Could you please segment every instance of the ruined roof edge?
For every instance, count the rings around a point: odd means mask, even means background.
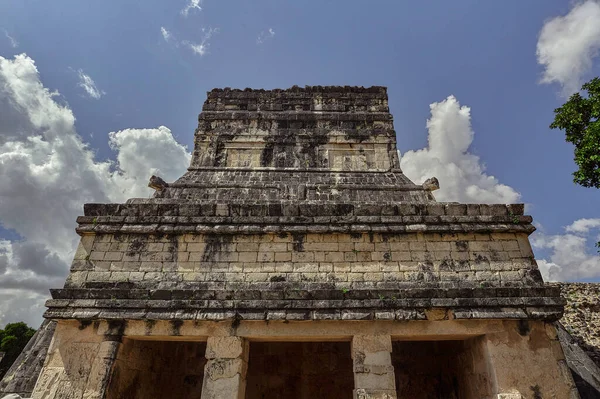
[[[374,93],[387,94],[387,86],[372,86],[368,87],[358,86],[309,86],[301,87],[296,85],[286,89],[274,88],[276,89],[251,89],[253,88],[237,89],[228,87],[222,88],[214,88],[206,93],[233,92],[252,92],[265,93],[269,92],[280,93],[286,92],[297,93],[301,92],[312,93],[329,93],[333,92],[338,93]]]

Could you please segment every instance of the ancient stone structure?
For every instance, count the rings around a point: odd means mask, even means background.
[[[53,290],[45,317],[58,322],[46,361],[33,393],[33,398],[152,398],[157,397],[216,398],[495,398],[578,398],[553,322],[562,316],[564,303],[558,287],[543,285],[527,236],[534,231],[531,217],[523,215],[523,205],[437,203],[431,192],[439,185],[433,178],[424,185],[413,184],[400,170],[392,121],[385,87],[296,87],[286,90],[214,90],[208,93],[195,135],[195,146],[190,168],[177,182],[150,179],[156,195],[150,199],[133,199],[124,204],[87,204],[78,220],[81,241],[64,288]]]
[[[33,390],[44,363],[55,328],[56,322],[46,319],[27,344],[17,359],[0,381],[0,399],[6,394],[16,394],[25,397],[29,397]]]

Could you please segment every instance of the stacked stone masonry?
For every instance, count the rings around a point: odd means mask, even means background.
[[[600,368],[600,284],[582,283],[559,283],[562,293],[566,301],[565,312],[564,316],[560,321],[571,336],[575,339],[577,343]],[[600,374],[598,383],[600,387]]]
[[[562,316],[564,304],[559,287],[544,285],[527,237],[535,230],[521,203],[505,205],[437,203],[430,186],[414,184],[400,171],[395,136],[385,87],[313,87],[279,90],[211,90],[200,115],[190,169],[174,183],[152,178],[153,198],[132,199],[123,204],[87,204],[77,222],[81,238],[65,287],[52,290],[45,317],[59,322],[33,398],[81,398],[142,397],[134,385],[146,380],[157,386],[143,395],[167,391],[180,380],[190,397],[247,399],[274,397],[285,391],[282,378],[293,372],[313,387],[299,390],[295,398],[340,397],[330,374],[345,367],[347,373],[338,386],[357,399],[408,397],[410,381],[429,381],[439,397],[513,399],[534,397],[577,398],[577,394],[553,325]],[[413,341],[446,362],[458,385],[449,385],[431,373],[416,374],[403,365],[410,361],[402,343]],[[308,355],[299,366],[276,369],[263,360],[288,353],[307,353],[321,346],[324,366],[315,370]],[[191,359],[172,357],[183,346],[196,362],[205,347],[204,372],[195,367],[181,367]],[[438,341],[446,341],[457,351],[452,356]],[[160,382],[148,375],[169,375],[169,381]],[[412,359],[417,367],[430,361],[423,357]],[[159,369],[162,363],[174,364],[169,371]]]

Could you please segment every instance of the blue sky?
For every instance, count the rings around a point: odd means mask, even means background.
[[[70,110],[76,119],[74,129],[94,154],[94,163],[108,160],[133,163],[135,145],[122,134],[110,149],[108,132],[127,132],[129,139],[140,130],[166,126],[177,142],[191,149],[193,134],[206,92],[215,87],[285,88],[295,85],[387,85],[401,153],[428,147],[427,119],[432,118],[430,104],[443,102],[455,116],[458,105],[470,107],[470,123],[475,136],[468,150],[500,184],[513,188],[541,228],[535,247],[536,258],[560,268],[557,279],[600,281],[600,270],[577,274],[569,273],[568,255],[558,247],[584,250],[590,268],[600,265],[593,244],[598,234],[600,190],[580,188],[572,183],[571,173],[575,170],[572,147],[565,143],[563,132],[549,130],[554,110],[566,100],[565,89],[574,80],[585,81],[600,74],[600,62],[593,56],[600,44],[600,35],[592,27],[589,34],[573,38],[568,48],[582,47],[580,53],[554,54],[552,60],[580,63],[587,56],[592,63],[552,84],[540,84],[548,65],[540,65],[536,50],[544,24],[583,6],[577,26],[586,25],[586,15],[600,7],[594,0],[576,3],[564,0],[419,2],[334,0],[295,1],[271,0],[236,1],[206,0],[182,14],[190,0],[105,2],[6,0],[0,1],[0,56],[13,63],[15,55],[25,53],[36,65],[42,87],[61,93],[50,100]],[[4,239],[6,257],[16,256],[15,243],[31,241],[45,246],[48,260],[54,248],[2,213],[9,200],[0,203],[0,240]],[[99,98],[94,98],[81,86],[83,74],[94,82]],[[32,317],[0,308],[0,325],[16,317]],[[5,298],[7,304],[15,296],[32,288],[19,282]],[[43,289],[36,285],[35,294],[16,308],[26,309],[39,299]],[[570,240],[566,227],[581,219],[593,220],[570,228],[578,235]],[[164,159],[157,169],[188,162],[184,157],[177,161]],[[564,32],[548,31],[548,41],[560,40]],[[177,155],[182,152],[175,142],[168,142]],[[91,195],[76,199],[80,203],[97,198]],[[572,244],[576,237],[583,239],[585,246]],[[441,186],[454,184],[453,179],[441,180]],[[6,269],[21,267],[14,259]],[[202,55],[191,48],[203,44]],[[455,108],[446,98],[455,96]],[[52,281],[65,279],[59,272]],[[421,154],[421,164],[431,155]],[[15,281],[31,278],[21,274]],[[168,32],[167,41],[160,28]]]

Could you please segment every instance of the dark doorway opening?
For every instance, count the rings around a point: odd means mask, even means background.
[[[354,385],[354,380],[350,342],[251,342],[247,378],[246,399],[280,398],[293,399],[351,399]]]
[[[491,382],[489,376],[485,348],[480,337],[466,340],[432,341],[393,341],[392,362],[394,367],[398,399],[476,399],[491,396]]]
[[[206,342],[156,341],[124,339],[117,355],[108,389],[107,399],[119,399],[123,398],[132,399],[162,399],[166,398],[175,399],[200,399],[204,374]]]

